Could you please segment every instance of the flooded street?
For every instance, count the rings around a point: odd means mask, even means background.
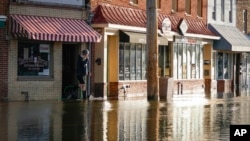
[[[131,100],[81,101],[41,101],[19,102],[8,102],[0,103],[0,140],[3,141],[144,141],[148,140],[153,141],[215,141],[229,141],[229,128],[230,124],[250,124],[250,97],[246,96],[230,98],[231,97],[213,98],[208,98],[196,96],[196,97],[175,98],[170,102],[161,101],[157,102],[149,102],[147,99]]]

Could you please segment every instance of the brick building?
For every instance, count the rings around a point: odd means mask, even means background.
[[[250,13],[249,15],[250,7],[250,1],[246,0],[238,0],[237,3],[237,9],[238,13],[237,11],[236,25],[238,29],[244,33],[249,36],[250,34],[250,26],[248,25],[250,22]]]
[[[117,97],[124,95],[124,89],[120,89],[124,85],[131,86],[127,90],[127,95],[145,95],[147,86],[146,77],[146,10],[146,1],[126,0],[92,0],[91,4],[94,15],[92,25],[103,37],[101,42],[96,44],[95,49],[95,59],[102,60],[102,64],[95,64],[94,80],[95,86],[95,94],[101,96]],[[158,71],[159,77],[166,78],[172,77],[174,81],[173,88],[173,94],[205,94],[205,87],[212,87],[205,83],[204,81],[213,77],[211,73],[212,68],[211,61],[211,56],[213,40],[218,40],[219,38],[207,28],[207,0],[202,0],[195,1],[187,0],[157,0],[158,12],[158,30],[159,66]]]
[[[93,45],[91,44],[100,40],[101,36],[87,24],[88,16],[86,8],[86,4],[84,0],[63,1],[51,0],[12,0],[9,5],[9,15],[8,13],[9,29],[7,34],[8,40],[8,81],[8,100],[26,100],[24,99],[34,100],[61,99],[64,88],[68,85],[73,84],[77,84],[75,73],[76,63],[77,58],[81,50]]]
[[[8,28],[6,20],[8,13],[8,8],[9,0],[4,0],[0,1],[0,101],[1,101],[7,97],[8,81],[8,42],[6,39],[7,28]]]

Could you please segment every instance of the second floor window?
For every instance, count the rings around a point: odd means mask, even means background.
[[[157,0],[157,9],[161,9],[161,0]]]
[[[203,5],[202,0],[197,0],[197,16],[202,17],[202,9]]]
[[[233,21],[232,16],[232,12],[233,8],[231,7],[233,7],[232,3],[233,5],[232,1],[234,0],[230,0],[230,4],[229,17],[229,22],[232,23]]]
[[[185,6],[185,10],[187,14],[191,14],[191,0],[186,0]]]
[[[245,8],[243,11],[243,32],[246,33],[247,33],[247,10]]]
[[[221,0],[221,21],[224,21],[225,9],[225,4],[224,0]]]
[[[213,20],[216,20],[216,0],[214,0],[213,10],[212,15]]]
[[[174,12],[178,12],[178,0],[172,0],[172,9]]]
[[[130,0],[130,3],[134,4],[138,4],[138,0]]]

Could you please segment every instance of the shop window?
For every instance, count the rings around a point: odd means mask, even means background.
[[[51,76],[51,45],[48,43],[27,42],[19,42],[18,45],[18,75],[19,77],[26,76],[26,77],[33,76],[37,77],[40,76],[48,77]]]
[[[231,55],[232,57],[232,55],[228,53],[224,53],[220,52],[221,53],[217,53],[217,79],[231,79],[231,74],[230,76],[232,68],[230,67],[232,66],[231,63],[233,61]]]
[[[127,43],[120,43],[119,52],[119,80],[145,80],[146,78],[146,48],[145,44]]]
[[[174,43],[174,66],[176,67],[173,67],[174,71],[173,70],[174,78],[179,79],[199,79],[203,78],[203,46],[199,44],[194,44],[178,43]]]

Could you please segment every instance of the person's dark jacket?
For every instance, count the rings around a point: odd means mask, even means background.
[[[83,58],[79,55],[78,57],[77,64],[77,70],[76,68],[77,72],[77,75],[80,76],[85,76],[87,74],[88,70],[88,65],[89,59],[85,59],[83,62]]]

